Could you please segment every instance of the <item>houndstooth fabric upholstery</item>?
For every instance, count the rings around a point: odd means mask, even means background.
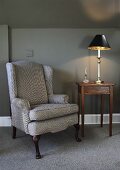
[[[47,120],[53,118],[59,117],[72,114],[73,113],[77,113],[78,111],[78,106],[75,104],[41,104],[40,106],[33,108],[35,109],[30,110],[29,117],[31,118],[29,119],[33,121],[35,120],[39,121],[40,120]]]
[[[54,95],[50,95],[48,96],[49,102],[49,103],[60,104],[67,104],[69,100],[69,99],[68,95],[64,95],[52,94]]]
[[[78,123],[78,117],[77,113],[75,114],[74,114],[58,118],[51,119],[43,121],[34,121],[28,124],[28,128],[29,134],[33,136],[34,135],[38,135],[50,132],[53,133],[64,130],[64,129],[68,128],[68,127]]]
[[[43,69],[42,65],[30,62],[18,62],[13,64],[15,68],[16,77],[17,93],[17,97],[28,100],[30,103],[32,105],[44,103],[48,103],[48,100],[46,87],[45,82]]]
[[[54,95],[53,92],[53,84],[52,86],[53,78],[53,71],[51,67],[49,66],[44,66],[32,62],[28,62],[24,61],[26,62],[18,62],[8,63],[6,64],[8,79],[9,92],[10,96],[12,116],[12,125],[23,131],[28,134],[33,135],[38,135],[43,133],[52,132],[56,132],[62,130],[63,130],[69,126],[73,125],[78,123],[78,116],[76,112],[78,112],[78,107],[79,106],[75,105],[68,104],[68,96],[66,95]],[[50,103],[55,103],[53,104]]]

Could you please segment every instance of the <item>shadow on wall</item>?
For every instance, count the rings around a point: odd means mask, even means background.
[[[94,36],[85,36],[82,41],[81,41],[79,45],[79,49],[83,49],[87,50],[88,47]]]
[[[54,93],[67,93],[68,90],[67,89],[69,89],[70,87],[71,86],[67,84],[69,84],[68,81],[71,77],[71,74],[68,72],[62,70],[56,69],[54,69],[53,84],[54,89]],[[67,87],[67,88],[66,90],[66,85]]]
[[[54,89],[54,93],[59,94],[67,94],[69,97],[70,98],[70,102],[78,103],[77,102],[77,87],[74,75],[71,75],[69,72],[61,70],[56,69],[54,70],[53,85]],[[70,80],[73,79],[73,81]]]
[[[9,95],[8,90],[7,79],[6,68],[6,64],[7,63],[4,62],[0,63],[0,82],[3,82],[1,83],[0,84],[0,97],[1,95],[0,100],[0,116],[6,116],[10,115],[9,107],[10,109],[9,102]]]

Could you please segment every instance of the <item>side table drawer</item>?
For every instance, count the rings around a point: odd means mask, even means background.
[[[102,87],[98,86],[94,87],[96,86],[92,87],[94,86],[87,86],[85,87],[84,85],[84,93],[87,94],[110,94],[110,91],[108,86],[104,86],[106,87],[102,86]]]

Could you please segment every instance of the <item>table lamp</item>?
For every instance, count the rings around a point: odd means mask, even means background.
[[[101,58],[100,51],[103,50],[110,50],[111,48],[108,42],[107,41],[106,37],[104,36],[106,35],[96,35],[88,47],[88,49],[93,50],[98,50],[98,57],[97,55],[98,61],[98,72],[97,79],[96,83],[99,84],[101,83],[100,74],[100,68]]]

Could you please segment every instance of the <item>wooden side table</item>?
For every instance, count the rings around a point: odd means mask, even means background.
[[[109,136],[112,136],[112,119],[113,103],[113,88],[114,84],[112,83],[106,83],[96,84],[95,82],[91,82],[87,83],[79,82],[81,83],[77,83],[78,87],[78,99],[79,109],[81,105],[81,136],[84,137],[84,111],[85,103],[84,98],[85,100],[85,95],[101,95],[101,128],[103,125],[103,111],[104,107],[103,109],[104,101],[104,95],[109,95]],[[81,102],[80,99],[80,93],[81,95]]]

